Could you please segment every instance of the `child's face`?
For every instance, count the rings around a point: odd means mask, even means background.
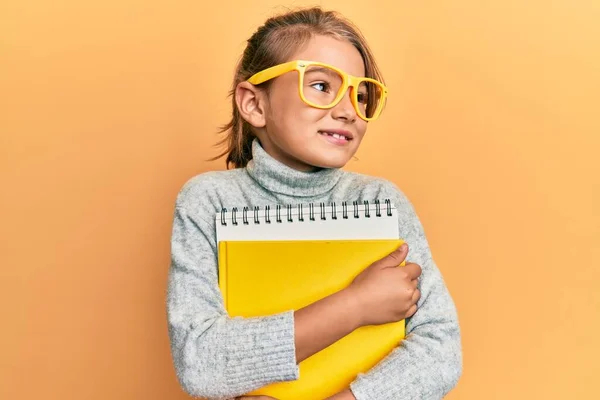
[[[294,71],[278,77],[272,81],[268,94],[264,96],[264,126],[256,130],[263,147],[272,157],[293,168],[305,171],[311,170],[315,167],[336,168],[344,166],[356,152],[366,131],[367,123],[358,116],[352,104],[349,90],[334,108],[324,110],[312,107],[304,103],[298,94],[298,73]],[[359,52],[351,43],[326,36],[314,36],[303,49],[299,49],[289,60],[298,59],[321,62],[329,64],[355,76],[364,76],[364,62]],[[338,132],[350,137],[350,140],[343,140],[327,133]]]

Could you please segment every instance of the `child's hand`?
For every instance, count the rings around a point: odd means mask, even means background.
[[[418,278],[421,274],[421,267],[416,264],[407,262],[405,266],[397,267],[405,260],[409,247],[405,244],[387,256],[373,263],[357,276],[346,290],[351,291],[351,298],[355,300],[361,326],[382,324],[399,321],[413,315],[417,309],[416,304],[420,297],[420,292],[417,287]]]

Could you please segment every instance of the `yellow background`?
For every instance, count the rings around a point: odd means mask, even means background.
[[[222,162],[204,161],[215,154],[216,127],[227,120],[229,103],[226,97],[235,63],[249,35],[276,9],[277,1],[137,1],[11,0],[0,4],[0,237],[0,399],[186,399],[176,381],[169,353],[164,304],[173,203],[178,189],[192,175],[223,166]],[[600,351],[599,241],[600,237],[600,117],[600,2],[566,0],[320,1],[325,7],[338,9],[358,23],[370,41],[390,87],[389,104],[381,120],[372,124],[351,170],[382,175],[397,183],[413,201],[424,225],[435,256],[458,307],[464,342],[464,375],[449,399],[600,399],[597,374]]]

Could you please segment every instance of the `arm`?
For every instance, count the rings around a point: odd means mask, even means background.
[[[214,230],[214,221],[205,217],[211,214],[210,210],[199,213],[203,206],[197,201],[198,193],[187,195],[188,190],[183,190],[176,204],[171,245],[171,265],[168,278],[167,313],[172,356],[177,376],[182,387],[189,395],[213,399],[223,399],[237,396],[273,382],[298,379],[298,372],[294,350],[294,326],[293,313],[289,312],[260,318],[230,318],[225,311],[218,285],[218,276]]]
[[[338,292],[295,312],[295,332],[296,354],[298,363],[330,345],[349,334],[361,325],[358,314],[347,311],[355,309],[353,295],[347,290],[343,290]]]
[[[433,259],[421,224],[412,206],[400,191],[394,187],[391,197],[398,208],[399,213],[400,233],[409,245],[410,249],[407,260],[421,265],[422,273],[419,284],[421,295],[417,311],[412,317],[407,319],[407,335],[398,348],[366,374],[360,375],[351,385],[352,391],[357,400],[414,399],[440,399],[455,386],[462,372],[462,354],[460,333],[455,305],[446,287],[442,276]]]
[[[327,398],[326,400],[356,400],[356,397],[355,397],[350,389],[345,390]]]
[[[216,242],[214,231],[214,207],[205,205],[206,201],[203,188],[188,184],[180,193],[176,203],[171,244],[171,265],[168,278],[167,313],[172,355],[178,379],[184,390],[191,395],[209,398],[228,398],[241,395],[271,383],[298,379],[297,363],[335,342],[358,327],[359,322],[355,316],[346,312],[353,297],[344,290],[295,312],[288,312],[270,316],[251,318],[230,318],[226,312],[218,285],[218,276]]]

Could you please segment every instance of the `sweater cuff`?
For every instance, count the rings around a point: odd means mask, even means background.
[[[226,362],[225,378],[228,386],[235,392],[246,392],[272,383],[295,380],[299,379],[299,368],[296,363],[294,325],[294,315],[293,310],[285,313],[259,318],[248,318],[243,320],[245,327],[238,331],[244,334],[231,337],[227,341],[230,347],[226,353],[232,355]]]
[[[387,367],[391,367],[390,363],[392,360],[388,357],[380,362],[377,373],[368,372],[359,374],[355,380],[351,383],[350,388],[352,392],[357,400],[370,400],[393,399],[398,399],[405,398],[397,382],[394,382],[393,378],[393,374],[388,374],[381,370]]]
[[[350,388],[356,400],[372,400],[386,398],[386,395],[384,391],[380,390],[382,387],[367,381],[366,379],[359,376],[355,381],[351,383]]]

